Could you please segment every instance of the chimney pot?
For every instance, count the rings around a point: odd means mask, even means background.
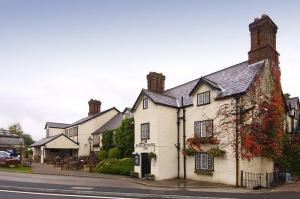
[[[158,92],[163,92],[165,89],[165,76],[161,73],[151,72],[147,75],[148,89],[148,90]]]
[[[90,99],[88,103],[89,107],[88,117],[89,116],[102,112],[101,111],[101,102],[98,100]]]
[[[255,18],[253,23],[249,24],[249,28],[251,35],[251,48],[249,52],[248,53],[248,63],[251,64],[267,59],[268,59],[278,65],[279,63],[279,54],[276,50],[276,35],[278,27],[277,26],[268,15],[264,14],[263,14],[259,20],[259,18]]]

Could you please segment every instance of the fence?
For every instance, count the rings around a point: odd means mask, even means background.
[[[286,172],[278,171],[273,172],[269,173],[253,173],[242,171],[241,172],[241,187],[244,187],[250,189],[269,188],[283,184],[286,182]]]

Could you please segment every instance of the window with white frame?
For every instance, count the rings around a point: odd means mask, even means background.
[[[143,123],[145,124],[141,124],[141,140],[145,140],[150,139],[150,124],[148,123]]]
[[[197,104],[198,106],[208,104],[210,103],[210,91],[206,91],[208,92],[199,93],[197,96]]]
[[[198,137],[213,137],[213,120],[206,120],[204,121],[198,121],[194,122],[194,135]]]
[[[148,98],[144,98],[143,101],[143,109],[147,109],[148,107]]]
[[[200,170],[213,171],[214,169],[214,160],[213,156],[208,154],[209,153],[196,153],[195,156],[195,170]]]

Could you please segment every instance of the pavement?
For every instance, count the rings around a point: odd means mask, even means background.
[[[254,191],[242,189],[232,189],[230,192],[230,188],[178,188],[150,187],[121,179],[96,178],[84,177],[35,174],[16,173],[8,172],[0,172],[0,198],[5,198],[13,199],[18,198],[27,199],[33,199],[37,198],[44,199],[64,198],[68,197],[73,198],[181,198],[188,199],[192,198],[219,199],[247,198],[260,199],[279,199],[283,198],[296,199],[300,198],[300,192],[276,192]]]
[[[157,181],[154,181],[137,178],[127,177],[129,176],[123,176],[104,174],[92,172],[83,171],[61,170],[61,168],[60,167],[56,167],[52,165],[42,164],[38,163],[34,163],[32,166],[32,173],[36,174],[55,175],[73,176],[82,177],[98,178],[111,179],[120,179],[151,187],[162,187],[167,188],[169,187],[174,188],[178,187],[195,188],[227,188],[231,189],[233,187],[223,184],[217,183],[213,183],[201,181],[190,180],[182,181],[184,180],[173,179]]]

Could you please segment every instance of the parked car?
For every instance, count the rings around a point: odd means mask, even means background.
[[[0,151],[0,165],[11,166],[18,166],[16,165],[20,164],[20,160],[16,158],[10,156],[10,154],[4,151]]]

